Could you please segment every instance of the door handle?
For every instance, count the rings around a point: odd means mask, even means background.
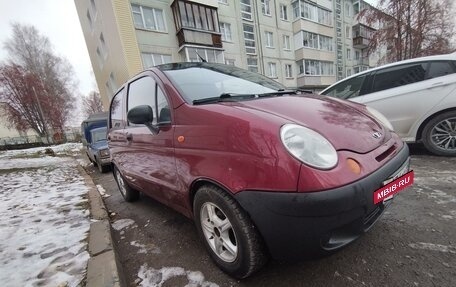
[[[131,133],[126,133],[126,137],[127,141],[131,141],[133,136],[132,135]]]

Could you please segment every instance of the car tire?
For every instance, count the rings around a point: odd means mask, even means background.
[[[109,171],[110,167],[109,165],[103,165],[99,162],[97,160],[97,163],[96,163],[101,174],[102,173],[107,173],[105,172]]]
[[[113,174],[119,189],[119,190],[125,201],[130,202],[131,202],[135,201],[139,199],[139,191],[136,190],[130,187],[123,177],[118,168],[114,166],[113,169]]]
[[[425,126],[423,130],[422,139],[424,145],[427,150],[432,153],[436,155],[445,156],[456,156],[456,111],[450,111],[441,114],[431,119]]]
[[[231,276],[240,279],[245,278],[249,276],[260,269],[263,265],[267,263],[268,259],[261,236],[247,214],[233,198],[222,190],[214,186],[207,185],[201,187],[195,195],[193,203],[194,211],[194,219],[198,233],[215,264],[222,270]]]

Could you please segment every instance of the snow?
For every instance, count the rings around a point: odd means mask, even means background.
[[[414,249],[429,250],[433,251],[437,251],[445,253],[449,253],[456,254],[456,248],[455,246],[447,245],[435,244],[431,243],[419,242],[417,243],[410,243],[409,246]]]
[[[145,245],[143,244],[141,244],[135,241],[131,241],[130,244],[132,246],[139,248],[138,253],[139,254],[144,253],[142,254],[147,254],[147,250]]]
[[[135,221],[131,219],[121,219],[114,221],[111,226],[116,230],[118,231],[128,227],[136,223],[135,222]]]
[[[90,223],[87,199],[85,199],[88,189],[77,168],[78,163],[74,159],[63,156],[79,153],[80,144],[67,144],[52,147],[59,156],[55,157],[44,156],[44,148],[37,148],[25,150],[0,152],[0,195],[2,199],[0,203],[0,216],[2,220],[0,224],[0,280],[2,286],[79,286],[84,278],[89,257],[87,250],[87,237]]]
[[[159,269],[155,269],[145,264],[140,267],[138,275],[141,281],[139,281],[139,286],[148,287],[160,287],[168,280],[174,277],[185,276],[188,282],[184,287],[217,287],[220,286],[212,282],[206,281],[204,280],[205,278],[202,272],[198,271],[188,271],[181,267],[163,267]]]

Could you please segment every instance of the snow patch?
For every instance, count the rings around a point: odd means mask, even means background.
[[[147,254],[147,250],[145,245],[143,244],[141,244],[135,241],[131,241],[130,244],[132,246],[137,247],[139,248],[138,252],[139,254],[144,253],[142,254]]]
[[[163,267],[160,269],[155,269],[145,264],[139,268],[138,277],[142,280],[139,282],[139,286],[148,287],[160,287],[168,280],[174,277],[185,276],[188,281],[185,287],[218,287],[219,285],[215,283],[204,280],[205,278],[202,272],[198,271],[188,271],[181,267]]]
[[[456,254],[456,248],[455,246],[447,245],[435,244],[431,243],[420,242],[416,243],[410,243],[409,246],[414,249],[426,250],[437,251],[445,253],[449,253]]]
[[[18,150],[9,150],[0,152],[0,158],[8,158],[22,156],[26,157],[32,155],[40,154],[44,155],[45,148],[50,148],[58,155],[74,155],[79,153],[83,146],[82,143],[66,143],[64,144],[57,145],[42,147],[33,148]]]
[[[4,172],[0,173],[0,195],[2,199],[0,203],[0,257],[0,281],[3,286],[79,286],[84,278],[89,257],[86,240],[90,224],[86,195],[88,190],[74,160],[67,158],[44,157],[40,158],[13,158],[5,161],[6,154],[10,157],[13,151],[1,153],[0,167]],[[22,169],[31,167],[41,167],[38,169]],[[29,150],[22,150],[21,153],[27,154]]]
[[[112,223],[112,227],[116,230],[119,231],[125,228],[127,228],[136,223],[135,222],[135,221],[131,219],[121,219],[117,220]]]
[[[108,194],[107,194],[105,189],[100,185],[96,185],[98,191],[103,198],[106,198],[112,196]]]

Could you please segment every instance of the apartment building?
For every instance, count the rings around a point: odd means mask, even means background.
[[[144,69],[164,63],[184,61],[206,61],[233,65],[263,74],[280,82],[287,87],[320,90],[340,79],[375,65],[375,57],[367,54],[367,47],[372,29],[357,20],[357,14],[368,4],[359,0],[320,0],[316,1],[304,0],[75,0],[76,6],[97,82],[105,107],[116,89],[124,82]]]

